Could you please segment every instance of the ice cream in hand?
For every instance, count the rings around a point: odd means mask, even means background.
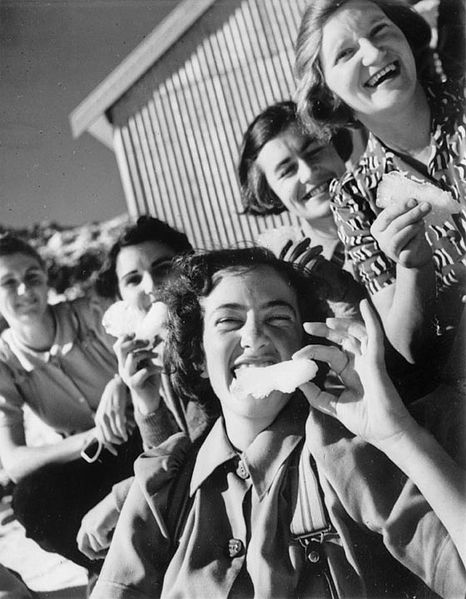
[[[126,335],[134,334],[136,339],[140,339],[152,341],[158,336],[163,336],[165,330],[167,317],[167,306],[162,302],[154,302],[147,313],[141,311],[135,308],[123,301],[117,301],[108,308],[104,314],[102,322],[106,332],[115,337]]]
[[[276,390],[286,393],[291,393],[298,387],[316,376],[318,370],[318,366],[314,361],[307,359],[297,359],[295,360],[290,360],[264,367],[256,367],[252,366],[239,369],[231,385],[230,390],[233,394],[242,397],[250,395],[258,399],[268,396],[272,391]]]

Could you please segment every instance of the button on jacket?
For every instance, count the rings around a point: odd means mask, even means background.
[[[338,423],[325,415],[311,411],[304,431],[305,415],[297,394],[270,427],[261,432],[241,456],[251,476],[243,478],[237,474],[238,455],[227,439],[222,418],[217,421],[200,448],[186,492],[190,495],[185,524],[180,532],[178,545],[171,545],[167,514],[173,504],[169,484],[190,449],[189,441],[182,434],[176,435],[159,448],[138,459],[135,483],[123,508],[104,567],[91,599],[173,598],[201,599],[242,597],[298,597],[297,586],[303,572],[304,550],[291,539],[290,526],[296,494],[296,463],[304,458],[310,466],[310,452],[314,456],[330,519],[340,538],[321,547],[331,565],[337,590],[340,597],[365,597],[366,593],[360,549],[371,555],[370,547],[357,545],[352,529],[363,527],[382,536],[389,551],[441,595],[456,597],[462,594],[466,586],[466,574],[457,553],[445,530],[415,487],[382,453],[351,435]],[[322,578],[309,576],[302,596],[320,598],[329,596]],[[379,565],[381,571],[389,569],[390,555],[386,551]]]

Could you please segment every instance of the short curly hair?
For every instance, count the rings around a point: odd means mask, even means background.
[[[45,262],[35,248],[22,238],[10,233],[7,233],[0,235],[0,256],[10,256],[14,254],[22,254],[31,257],[37,261],[41,269],[46,270]]]
[[[328,140],[336,129],[345,126],[358,126],[351,109],[330,90],[325,82],[319,58],[322,39],[322,28],[331,15],[349,0],[312,0],[303,15],[296,43],[295,76],[297,83],[295,95],[299,115],[306,128],[312,133]],[[431,32],[429,25],[416,11],[402,0],[369,0],[382,10],[386,15],[404,34],[413,53],[416,64],[418,77],[421,81],[425,73],[431,76],[432,72],[428,58],[430,54],[429,47]]]
[[[175,392],[185,401],[193,400],[208,406],[218,406],[218,402],[208,381],[202,376],[205,362],[202,346],[203,318],[201,299],[208,296],[219,281],[218,272],[235,273],[247,272],[263,266],[271,267],[295,290],[302,320],[324,321],[329,311],[319,296],[316,283],[297,266],[276,258],[273,253],[263,247],[250,247],[248,248],[216,250],[205,252],[199,252],[176,259],[174,265],[176,275],[165,285],[160,298],[168,305],[168,333],[164,352],[165,368],[169,372]],[[327,373],[322,369],[323,376]]]
[[[95,285],[95,289],[98,294],[103,297],[114,299],[119,296],[118,287],[118,279],[116,273],[116,264],[118,256],[122,248],[137,245],[149,241],[153,241],[163,243],[172,249],[176,254],[180,254],[192,251],[192,247],[185,234],[172,228],[166,223],[156,218],[146,215],[139,217],[135,224],[128,225],[121,234],[109,251],[102,267],[96,279]]]
[[[309,135],[302,125],[298,116],[296,104],[292,101],[282,101],[268,107],[255,117],[248,127],[243,137],[238,166],[238,176],[240,185],[242,204],[245,213],[260,216],[279,214],[287,209],[270,187],[263,172],[257,164],[257,158],[264,145],[293,126],[302,127],[303,135]],[[350,157],[352,150],[351,134],[343,128],[331,141],[344,162]]]

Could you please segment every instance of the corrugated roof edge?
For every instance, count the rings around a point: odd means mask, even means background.
[[[182,0],[169,14],[123,61],[120,65],[109,74],[72,112],[69,117],[73,138],[79,137],[83,132],[88,131],[106,145],[111,144],[111,127],[105,117],[105,112],[181,37],[206,11],[217,0]],[[109,127],[101,121],[103,116]]]

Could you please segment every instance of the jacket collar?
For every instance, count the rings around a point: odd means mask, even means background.
[[[308,404],[301,394],[295,394],[289,402],[269,427],[259,433],[252,443],[240,456],[250,474],[252,483],[260,500],[266,493],[273,481],[280,467],[291,454],[304,437],[304,427],[308,410]],[[238,453],[231,444],[226,434],[223,417],[220,417],[216,422],[199,450],[191,481],[190,490],[191,496],[206,481],[216,468],[234,458],[238,458]]]
[[[24,370],[31,371],[45,363],[49,363],[53,357],[57,357],[64,356],[70,352],[76,342],[77,334],[77,328],[76,324],[73,320],[73,314],[69,307],[68,301],[62,303],[50,306],[56,329],[54,342],[48,351],[37,351],[22,343],[16,336],[14,332],[11,328],[7,329],[2,335],[3,340],[9,345],[12,351],[17,358]]]

